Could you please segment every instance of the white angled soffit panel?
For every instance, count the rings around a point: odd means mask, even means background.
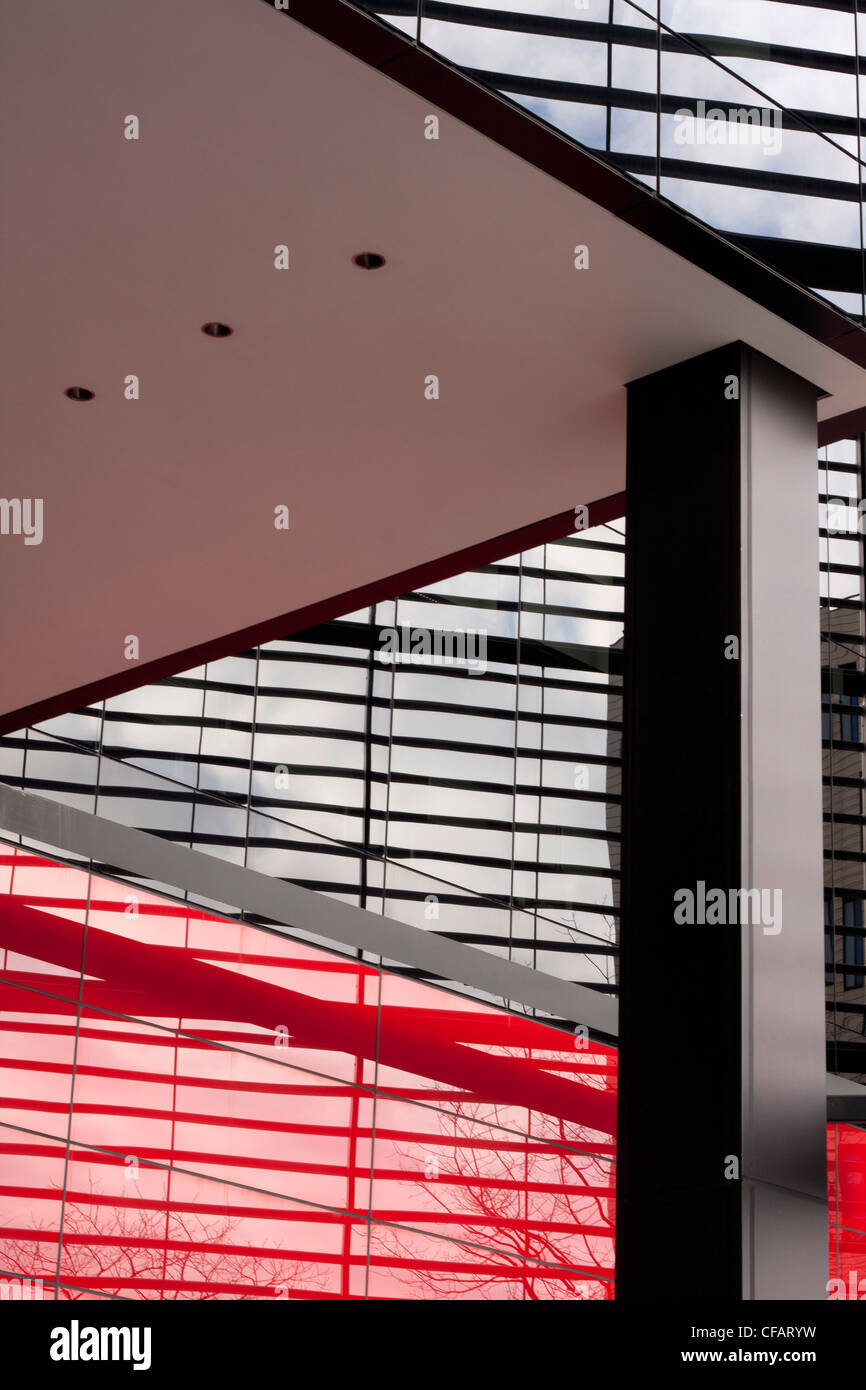
[[[0,388],[7,446],[4,493],[44,503],[41,541],[4,535],[0,555],[7,647],[0,715],[131,670],[176,654],[178,671],[188,650],[623,488],[626,382],[734,339],[743,339],[829,393],[819,411],[834,416],[863,405],[866,383],[860,367],[476,130],[443,112],[438,141],[423,138],[431,103],[270,6],[237,0],[150,0],[144,5],[85,0],[73,7],[13,0],[2,11],[4,173],[17,195],[7,217],[2,273],[6,329]],[[367,272],[351,261],[363,250],[384,254],[385,267]],[[200,325],[216,319],[234,328],[230,338],[205,337]],[[71,401],[63,392],[79,385],[94,390],[92,401]],[[289,508],[290,529],[275,529],[274,508]],[[588,269],[574,268],[577,245],[588,247]],[[428,376],[438,376],[439,398],[425,397]],[[138,377],[139,399],[126,399],[125,382]],[[138,118],[138,139],[124,139],[130,115]],[[276,269],[279,246],[287,247],[288,269]]]

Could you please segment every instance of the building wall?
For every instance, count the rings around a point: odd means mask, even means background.
[[[822,622],[821,656],[824,686],[823,732],[826,983],[828,1030],[828,1067],[855,1080],[866,1081],[866,975],[864,971],[864,904],[866,900],[866,805],[866,731],[863,724],[864,667],[863,536],[856,504],[862,489],[858,451],[852,440],[823,450],[820,476],[822,497],[837,500],[821,502]],[[849,497],[853,504],[850,508],[842,505]]]
[[[623,525],[615,521],[432,586],[426,590],[54,720],[0,742],[3,776],[14,783],[422,927],[429,928],[557,975],[609,991],[614,989],[619,831],[610,814],[619,797],[621,718],[611,703],[620,684],[623,580]],[[415,657],[410,647],[459,629],[468,634],[470,662],[432,649]],[[401,641],[400,657],[383,660],[395,632]]]
[[[456,8],[437,0],[360,0],[366,9],[593,151],[624,174],[718,230],[754,256],[815,291],[860,322],[864,318],[863,229],[859,208],[862,77],[856,69],[866,48],[866,16],[853,0],[802,0],[731,5],[730,0],[660,0],[658,5],[620,0],[471,1]]]
[[[613,1289],[615,1051],[353,960],[298,945],[283,934],[221,919],[23,850],[0,846],[0,1027],[3,1037],[0,1106],[0,1297],[167,1299],[608,1299]]]

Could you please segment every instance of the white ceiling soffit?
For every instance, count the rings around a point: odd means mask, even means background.
[[[438,141],[424,138],[429,103],[269,7],[246,0],[19,0],[2,9],[2,175],[8,196],[2,265],[5,326],[1,383],[5,434],[4,497],[43,499],[42,544],[0,535],[6,649],[0,710],[9,711],[129,669],[126,638],[136,636],[140,665],[358,586],[623,488],[625,382],[734,339],[743,339],[829,392],[821,414],[838,414],[864,403],[864,373],[850,362],[475,131],[443,114]],[[366,272],[351,263],[362,250],[384,254],[385,268]],[[216,319],[234,327],[232,338],[208,338],[199,326]],[[289,532],[274,527],[274,508],[290,508]],[[64,397],[76,385],[96,392],[87,404]],[[275,269],[275,246],[289,247],[289,270]],[[575,270],[575,246],[589,247],[589,269]],[[139,118],[140,139],[125,139],[126,117]],[[140,400],[124,399],[129,375],[140,381]],[[430,376],[439,378],[439,399],[425,399]]]

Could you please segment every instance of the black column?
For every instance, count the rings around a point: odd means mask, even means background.
[[[752,988],[757,951],[764,986],[798,944],[797,928],[701,924],[701,891],[772,887],[785,875],[772,848],[753,833],[751,740],[773,718],[764,678],[756,715],[755,672],[766,668],[754,660],[751,614],[777,605],[784,660],[790,617],[762,560],[755,580],[750,528],[761,504],[762,554],[792,546],[804,602],[806,659],[815,625],[814,743],[788,752],[817,763],[793,794],[792,852],[809,860],[808,894],[784,880],[805,901],[820,870],[819,741],[817,613],[817,515],[813,388],[736,342],[629,385],[628,420],[620,1050],[617,1228],[617,1298],[627,1300],[789,1296],[772,1260],[765,1283],[753,1278],[755,1229],[764,1242],[773,1228],[778,1261],[788,1208],[753,1222],[749,1202],[763,1203],[775,1180],[767,1151],[779,1137],[778,1126],[762,1138],[753,1117],[753,1082],[766,1086],[779,1063],[751,1016],[768,995]],[[810,1221],[815,1215],[821,1120],[816,1121],[814,1004],[823,990],[817,943],[813,997],[810,972],[797,966],[795,988],[810,1013],[806,1033],[809,1171],[805,1183],[779,1172],[780,1187],[807,1188]],[[777,535],[765,523],[773,476],[788,465],[796,476],[792,517],[780,516]],[[798,446],[786,461],[786,392],[793,393]],[[799,729],[809,729],[811,688],[792,695]],[[692,892],[696,922],[678,923],[674,912],[683,889]],[[754,882],[753,839],[771,883]],[[816,1239],[812,1228],[803,1247],[807,1263],[815,1265]],[[801,935],[812,952],[810,907],[806,905]],[[816,1290],[817,1265],[801,1285]],[[754,1178],[759,1198],[743,1195]]]

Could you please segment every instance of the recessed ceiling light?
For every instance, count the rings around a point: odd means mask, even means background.
[[[77,386],[69,388],[65,391],[65,395],[70,399],[76,401],[88,401],[94,398],[94,392],[89,389],[84,387]]]
[[[363,252],[353,256],[353,263],[362,268],[370,270],[382,267],[385,263],[385,259],[381,254],[370,252]]]
[[[202,324],[202,332],[209,336],[221,338],[228,337],[233,333],[233,329],[226,324],[215,321]]]

